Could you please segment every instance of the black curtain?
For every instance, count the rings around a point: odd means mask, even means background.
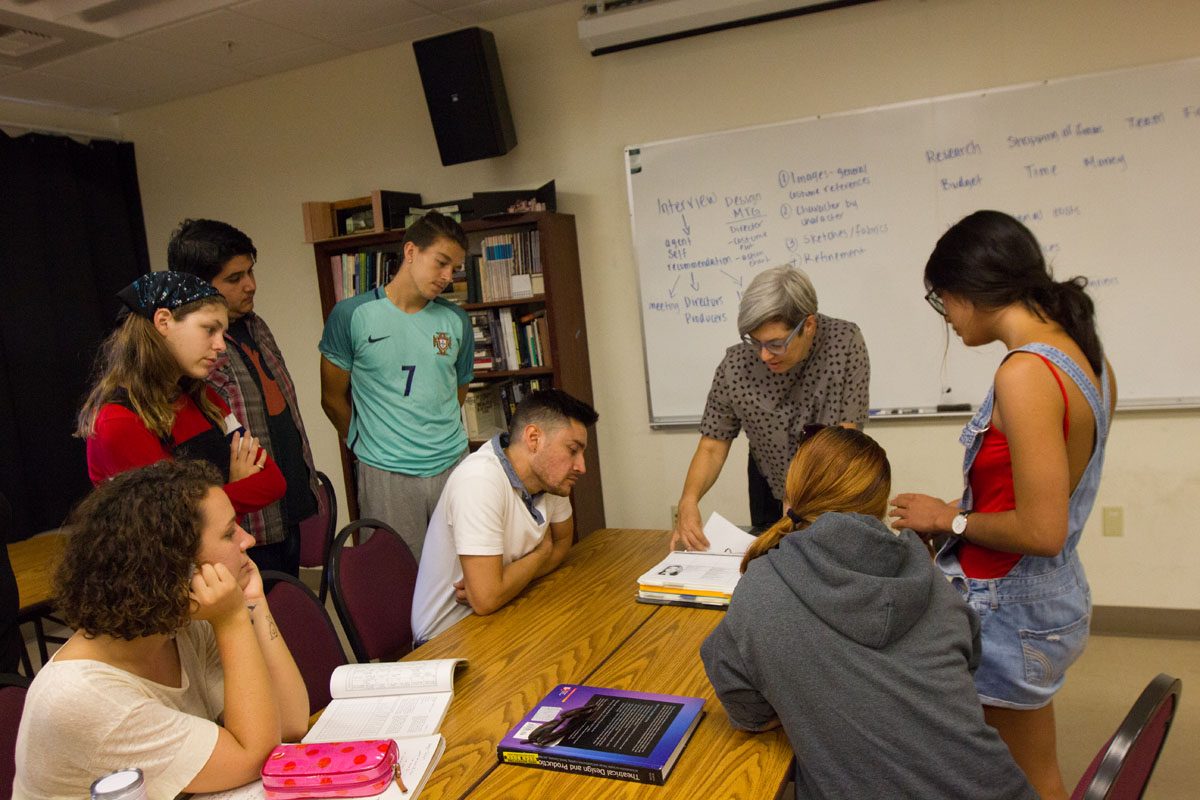
[[[12,541],[60,525],[70,508],[89,490],[83,442],[72,437],[76,414],[88,385],[97,346],[112,329],[118,307],[115,292],[150,269],[133,144],[99,140],[84,144],[66,137],[38,134],[9,137],[0,131],[0,489],[13,504]]]

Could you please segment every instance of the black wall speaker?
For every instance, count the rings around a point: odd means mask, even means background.
[[[516,137],[500,67],[494,37],[490,32],[475,27],[412,42],[442,162],[446,166],[506,154],[516,145]]]

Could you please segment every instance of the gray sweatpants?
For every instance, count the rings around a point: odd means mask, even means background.
[[[453,465],[437,475],[426,477],[414,476],[377,469],[360,461],[357,466],[358,499],[360,516],[378,519],[393,527],[408,545],[419,565],[428,523],[450,474],[466,455],[466,450]]]

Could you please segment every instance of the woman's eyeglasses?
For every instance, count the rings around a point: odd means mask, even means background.
[[[757,350],[764,349],[773,355],[781,355],[785,353],[793,340],[801,330],[807,318],[793,328],[789,335],[785,339],[760,342],[748,333],[741,337],[743,342]]]
[[[924,298],[928,303],[940,316],[945,317],[946,313],[944,302],[933,288],[929,288]]]
[[[541,746],[547,746],[571,734],[589,720],[601,707],[594,696],[584,705],[577,708],[561,712],[556,718],[543,723],[529,733],[528,739],[531,743]]]

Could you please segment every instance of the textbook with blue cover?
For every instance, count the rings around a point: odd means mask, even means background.
[[[501,762],[587,775],[662,785],[702,717],[704,698],[638,692],[570,684],[556,686],[497,746],[498,756]]]

